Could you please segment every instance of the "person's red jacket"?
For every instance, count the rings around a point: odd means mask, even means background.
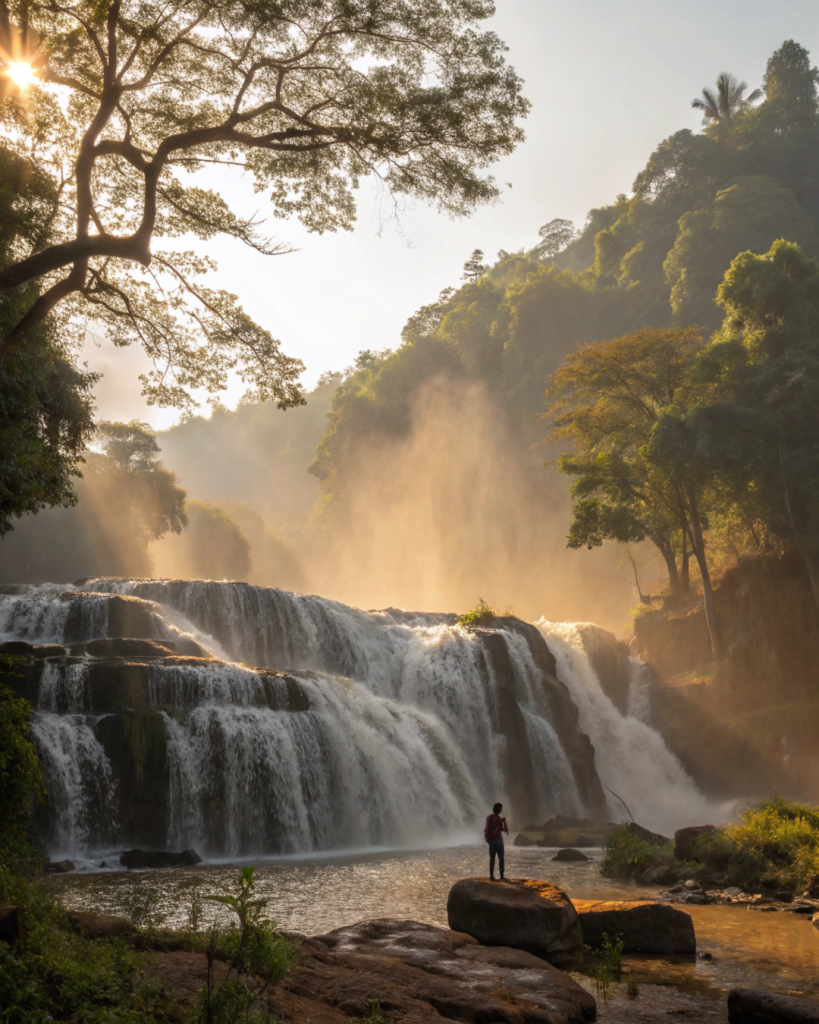
[[[508,833],[507,820],[494,813],[487,816],[484,832],[485,838],[488,843],[502,839],[503,832]]]

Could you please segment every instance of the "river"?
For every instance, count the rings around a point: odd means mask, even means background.
[[[270,899],[269,909],[282,929],[307,934],[320,934],[365,918],[387,917],[418,920],[447,928],[446,903],[449,888],[458,878],[486,874],[486,848],[478,844],[421,851],[345,852],[344,856],[298,857],[255,862],[259,895]],[[685,906],[694,920],[699,952],[711,952],[713,959],[625,957],[642,981],[669,985],[718,998],[734,986],[764,987],[791,994],[819,995],[819,933],[806,916],[786,912],[762,913],[739,906]],[[193,896],[223,892],[232,884],[238,866],[221,863],[182,869],[145,872],[98,871],[70,874],[53,881],[67,907],[127,915],[143,923],[181,927],[186,924]],[[657,890],[603,879],[598,871],[602,850],[587,851],[590,861],[581,864],[552,862],[555,850],[507,846],[507,876],[548,879],[578,899],[646,899],[657,895]],[[212,919],[215,905],[204,901],[204,921]]]

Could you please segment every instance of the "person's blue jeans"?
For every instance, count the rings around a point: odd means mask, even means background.
[[[504,879],[504,842],[502,838],[495,841],[488,842],[490,859],[490,878],[494,878],[496,856],[498,860],[500,873],[500,878]]]

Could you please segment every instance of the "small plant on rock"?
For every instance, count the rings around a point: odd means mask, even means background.
[[[244,867],[241,872],[235,894],[212,897],[235,915],[237,922],[226,928],[215,922],[210,931],[207,949],[207,985],[202,995],[202,1009],[199,1020],[207,1024],[236,1024],[241,1021],[257,1024],[273,1024],[276,1018],[264,1010],[264,996],[269,987],[281,980],[295,963],[295,952],[291,944],[276,931],[274,922],[264,915],[268,900],[256,897],[253,867]],[[219,981],[218,963],[227,965]]]
[[[376,998],[368,998],[365,1002],[365,1015],[353,1018],[350,1024],[392,1024],[393,1018],[384,1011],[381,1006],[380,1000]]]

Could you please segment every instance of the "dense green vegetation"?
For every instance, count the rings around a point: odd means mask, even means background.
[[[743,812],[739,823],[722,826],[714,833],[701,836],[697,843],[693,862],[675,861],[673,843],[657,845],[635,835],[624,825],[612,834],[608,841],[602,872],[606,877],[631,878],[667,884],[681,878],[695,878],[713,886],[738,886],[751,893],[766,889],[797,893],[819,891],[819,810],[775,797]]]

